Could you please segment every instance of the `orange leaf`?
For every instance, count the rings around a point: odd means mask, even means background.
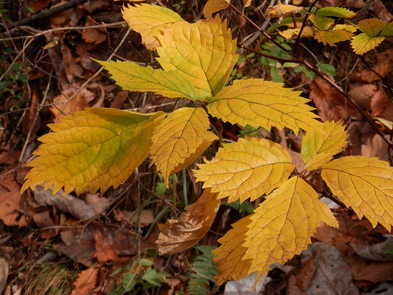
[[[170,219],[164,224],[159,225],[161,231],[156,242],[158,246],[159,254],[172,254],[180,252],[192,247],[198,243],[201,238],[205,235],[215,218],[220,202],[216,197],[216,194],[211,193],[207,188],[196,202],[186,207],[186,211],[177,220]]]
[[[71,294],[72,295],[87,295],[92,294],[91,292],[95,287],[97,280],[98,272],[98,268],[96,267],[91,267],[79,273],[79,274],[74,284],[75,287]]]

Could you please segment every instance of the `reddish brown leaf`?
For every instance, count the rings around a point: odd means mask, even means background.
[[[380,80],[388,75],[392,71],[393,67],[393,49],[388,49],[384,51],[376,54],[376,64],[371,70],[367,69],[363,70],[359,72],[352,73],[350,76],[350,80],[355,81],[361,81],[369,83]]]
[[[111,245],[105,240],[101,233],[101,232],[98,231],[94,233],[95,240],[95,244],[96,252],[94,256],[99,262],[104,263],[110,261],[114,261],[118,260],[118,256],[116,254],[113,250]]]
[[[0,179],[0,205],[1,203],[0,210],[0,218],[5,225],[12,226],[17,226],[22,227],[27,225],[26,220],[18,211],[20,207],[21,196],[19,192],[20,188],[18,184],[10,177],[5,177],[7,178]]]
[[[89,295],[95,287],[97,282],[98,272],[98,268],[95,267],[91,267],[79,273],[79,274],[74,284],[75,287],[72,292],[71,295]]]
[[[205,190],[198,200],[194,203],[186,207],[186,211],[176,220],[169,219],[166,223],[159,226],[161,231],[156,242],[157,243],[160,254],[174,254],[185,250],[197,244],[201,238],[205,235],[213,222],[217,212],[220,202],[221,201],[216,199],[216,194],[211,193],[207,188]]]
[[[319,113],[321,117],[322,121],[333,121],[344,120],[352,116],[358,116],[358,112],[349,105],[345,103],[345,98],[333,88],[323,80],[318,77],[313,80],[311,84],[311,90],[310,97],[318,109]]]
[[[82,38],[83,38],[85,42],[90,43],[99,44],[103,42],[107,39],[107,35],[103,32],[97,29],[87,29],[82,31]],[[87,26],[98,25],[93,20],[89,18],[86,22],[85,26],[86,25]]]

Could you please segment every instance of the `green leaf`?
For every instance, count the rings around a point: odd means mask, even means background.
[[[162,113],[144,114],[114,109],[98,108],[89,108],[84,111],[78,112],[71,116],[62,116],[59,122],[48,126],[55,132],[44,135],[39,140],[43,143],[34,153],[37,157],[26,165],[34,168],[27,174],[22,190],[23,191],[30,187],[34,189],[37,184],[45,183],[44,188],[48,189],[52,185],[54,193],[64,186],[64,191],[68,193],[75,189],[77,194],[85,192],[95,193],[99,188],[103,192],[111,186],[115,187],[124,182],[141,163],[148,157],[153,131],[162,117]]]
[[[355,16],[357,14],[356,13],[352,11],[342,7],[325,7],[317,10],[316,15],[322,17],[334,17],[347,18],[351,18]]]
[[[165,274],[161,273],[159,273],[155,270],[152,268],[148,268],[142,277],[142,281],[143,280],[147,282],[153,286],[159,287],[164,283],[166,278]]]
[[[334,77],[336,74],[336,70],[334,66],[330,64],[329,64],[322,63],[318,65],[319,70],[323,72],[324,72],[332,77]]]

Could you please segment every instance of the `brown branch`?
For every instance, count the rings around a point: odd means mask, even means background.
[[[77,5],[78,5],[88,1],[86,0],[71,0],[62,5],[49,9],[44,10],[27,18],[20,20],[11,24],[14,26],[20,26],[24,25],[29,24],[38,20],[44,19],[52,16],[62,12],[68,9],[72,8]]]

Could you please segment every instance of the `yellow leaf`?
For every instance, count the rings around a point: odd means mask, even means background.
[[[318,169],[331,160],[334,155],[342,151],[347,142],[346,140],[348,135],[344,127],[341,122],[332,122],[323,122],[321,129],[316,129],[309,132],[304,136],[302,142],[301,155],[305,165],[305,169],[311,170],[314,169]]]
[[[221,22],[219,15],[208,20],[201,20],[193,24],[182,22],[176,23],[166,30],[163,36],[159,38],[161,45],[157,50],[160,57],[157,59],[162,67],[166,71],[173,71],[185,78],[200,92],[200,99],[205,99],[214,95],[221,90],[227,81],[231,71],[238,59],[236,52],[236,40],[232,39],[231,31],[227,27],[226,21]],[[206,93],[203,97],[202,93]]]
[[[344,30],[348,31],[352,33],[355,33],[357,31],[357,27],[353,25],[345,24],[338,24],[334,26],[333,30]]]
[[[205,5],[203,9],[203,13],[205,17],[209,17],[210,16],[214,13],[227,8],[228,6],[229,5],[227,0],[208,0]]]
[[[157,168],[163,175],[166,183],[168,184],[169,174],[177,172],[184,168],[184,164],[191,155],[195,158],[201,155],[196,153],[201,146],[206,147],[205,138],[209,138],[208,145],[218,137],[208,131],[210,125],[207,114],[202,108],[180,108],[167,116],[167,118],[163,119],[155,131],[152,140],[152,144],[150,152],[152,160],[156,164]]]
[[[353,49],[356,53],[361,55],[375,48],[381,43],[384,41],[385,37],[371,37],[366,34],[366,33],[362,33],[358,35],[357,35],[352,38],[351,45]]]
[[[276,18],[279,17],[284,17],[293,16],[302,11],[305,8],[291,5],[288,5],[279,3],[279,4],[267,8],[265,14],[266,17]]]
[[[311,237],[322,222],[337,227],[338,225],[337,221],[327,205],[319,201],[317,192],[301,178],[297,177],[293,177],[268,196],[264,202],[257,208],[251,217],[252,221],[248,226],[247,236],[243,245],[247,250],[242,259],[251,259],[252,263],[249,272],[258,272],[258,275],[265,274],[272,263],[277,262],[282,264],[295,255],[301,253],[311,241]]]
[[[247,250],[248,249],[242,246],[245,240],[248,226],[251,222],[250,216],[248,216],[231,225],[232,229],[227,232],[223,237],[217,241],[222,245],[211,252],[216,256],[212,259],[217,263],[218,269],[218,273],[215,278],[218,286],[228,280],[237,280],[246,277],[249,273],[249,269],[251,265],[251,260],[248,259],[244,260],[242,258]]]
[[[170,219],[164,224],[159,224],[160,233],[156,242],[160,255],[167,254],[172,254],[181,252],[196,245],[205,234],[206,234],[214,220],[221,201],[217,199],[215,194],[206,189],[196,202],[190,205],[185,208],[186,211],[176,220]]]
[[[316,14],[317,16],[326,17],[334,17],[347,18],[351,18],[355,16],[357,14],[356,13],[352,11],[342,7],[325,7],[317,10]]]
[[[197,165],[200,169],[194,171],[197,181],[204,181],[203,188],[211,188],[211,191],[218,193],[218,198],[222,198],[229,197],[228,201],[231,202],[238,200],[242,202],[248,198],[254,200],[262,195],[270,192],[275,188],[279,186],[287,179],[294,168],[291,158],[287,151],[281,145],[265,139],[251,137],[246,139],[239,139],[239,141],[234,143],[224,144],[224,147],[219,149],[216,155],[212,160],[205,163]]]
[[[294,29],[289,29],[279,32],[280,35],[287,39],[295,39],[298,35],[300,31],[300,28],[292,28]],[[309,26],[305,26],[302,32],[302,33],[301,37],[304,38],[309,37],[313,37],[315,33],[315,32],[313,28]]]
[[[131,29],[141,34],[143,42],[147,48],[152,50],[159,46],[157,36],[162,35],[163,31],[170,25],[176,22],[184,20],[176,13],[170,9],[155,5],[144,4],[133,6],[124,7],[122,11],[123,17],[129,25]]]
[[[59,122],[49,126],[55,132],[44,135],[39,139],[42,143],[34,155],[39,156],[26,165],[34,168],[27,174],[22,190],[23,191],[29,187],[34,188],[37,184],[45,183],[45,189],[53,185],[53,194],[64,186],[64,191],[68,193],[75,189],[77,194],[85,192],[95,193],[99,188],[103,192],[111,186],[116,187],[127,179],[132,173],[148,156],[153,131],[162,117],[161,113],[147,114],[142,114],[114,109],[96,108],[89,108],[84,111],[78,112],[70,116],[61,116]]]
[[[324,45],[328,44],[332,46],[336,43],[339,42],[346,41],[351,39],[353,35],[354,34],[349,31],[345,30],[332,30],[328,31],[320,31],[316,32],[315,37],[315,39],[324,44]]]
[[[384,28],[386,24],[383,20],[376,18],[370,18],[372,19],[367,19],[361,20],[358,24],[358,28],[369,37],[376,37]]]
[[[208,96],[210,92],[206,91],[201,92],[194,88],[192,84],[180,73],[172,72],[166,72],[160,69],[154,69],[148,66],[146,67],[141,66],[136,63],[129,61],[96,61],[104,66],[106,70],[110,73],[117,84],[126,90],[133,91],[146,92],[144,91],[153,92],[171,98],[187,98],[192,100],[197,99],[201,96]]]
[[[379,223],[385,227],[389,232],[393,223],[393,168],[389,166],[387,162],[379,160],[375,158],[360,156],[352,156],[350,157],[344,157],[333,161],[323,166],[321,176],[333,193],[347,206],[352,208],[361,219],[364,215],[374,227]]]
[[[300,92],[291,90],[290,88],[282,88],[283,84],[259,79],[250,79],[246,80],[235,80],[233,85],[225,87],[214,97],[212,98],[207,107],[209,112],[214,116],[220,118],[233,124],[239,124],[243,126],[249,125],[253,127],[262,127],[269,130],[273,127],[280,129],[286,127],[298,132],[300,128],[307,130],[320,127],[320,122],[314,119],[319,117],[311,111],[315,109],[307,105],[309,100],[299,96]]]

